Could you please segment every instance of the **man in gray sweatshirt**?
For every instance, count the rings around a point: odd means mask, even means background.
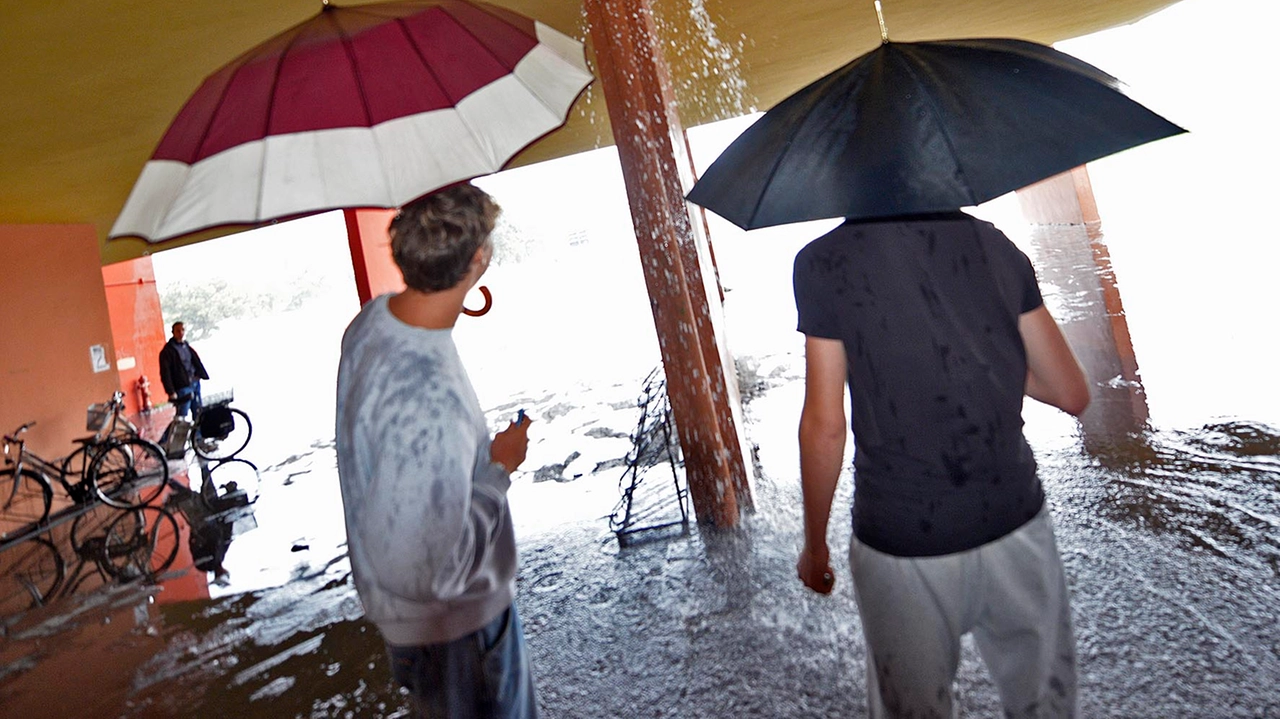
[[[348,327],[343,339],[338,381],[336,432],[338,466],[353,577],[367,618],[378,627],[388,647],[394,678],[411,692],[417,716],[461,718],[499,717],[517,719],[537,716],[534,689],[515,604],[516,549],[506,496],[511,474],[526,457],[528,418],[512,423],[491,439],[483,413],[450,334],[468,293],[488,267],[492,255],[491,234],[499,209],[487,194],[466,182],[427,196],[404,207],[390,225],[392,252],[408,288],[370,301]]]

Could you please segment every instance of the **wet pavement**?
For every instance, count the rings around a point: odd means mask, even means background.
[[[824,598],[806,591],[793,577],[800,522],[795,450],[785,442],[759,444],[760,476],[755,485],[757,511],[738,530],[661,533],[621,550],[604,517],[614,507],[620,468],[612,467],[565,482],[534,482],[532,467],[513,486],[512,503],[520,540],[519,602],[538,679],[540,704],[547,717],[656,716],[857,716],[865,714],[860,627],[850,588],[842,575],[833,596]],[[1114,443],[1086,443],[1053,413],[1029,406],[1028,426],[1042,469],[1071,586],[1081,659],[1082,717],[1280,717],[1280,530],[1280,432],[1262,425],[1232,422],[1184,431],[1148,431]],[[170,585],[101,587],[12,619],[0,648],[0,715],[7,717],[255,717],[406,716],[405,702],[389,682],[380,638],[361,616],[343,549],[332,445],[319,444],[263,471],[257,528],[234,539],[232,548],[260,555],[254,563],[229,553],[233,584],[214,598],[175,600]],[[627,387],[600,390],[577,417],[555,399],[514,398],[542,423],[539,434],[600,455],[619,451],[615,434],[629,432],[636,414],[626,409]],[[746,411],[751,435],[773,438],[793,431],[801,390],[795,355],[756,357],[753,392]],[[972,646],[966,645],[958,686],[962,716],[997,715],[998,699]],[[833,521],[832,549],[847,546],[847,522]],[[848,509],[847,477],[836,503],[836,517]],[[293,496],[306,494],[308,513],[300,519]],[[533,454],[554,458],[561,450],[543,446]],[[510,413],[505,405],[490,413],[495,422]]]

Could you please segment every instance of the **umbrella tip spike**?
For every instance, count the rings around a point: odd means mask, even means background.
[[[881,0],[874,0],[874,5],[879,25],[882,40],[882,44],[887,44],[889,41],[888,33],[884,19],[882,9]]]

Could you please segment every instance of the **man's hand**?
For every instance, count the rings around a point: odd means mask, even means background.
[[[510,423],[507,429],[497,433],[494,437],[491,444],[491,459],[505,467],[509,474],[514,472],[526,458],[528,443],[527,431],[532,421],[526,416],[519,421]]]
[[[812,549],[807,546],[803,549],[797,564],[797,572],[800,579],[808,587],[819,594],[828,594],[833,590],[835,583],[835,575],[829,563],[828,549],[825,545],[817,549]]]

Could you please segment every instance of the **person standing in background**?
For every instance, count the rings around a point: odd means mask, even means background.
[[[196,350],[185,341],[185,325],[180,321],[172,324],[172,337],[164,346],[159,354],[159,360],[161,379],[169,400],[175,404],[177,417],[186,417],[188,412],[201,406],[201,393],[200,380],[210,378]]]

